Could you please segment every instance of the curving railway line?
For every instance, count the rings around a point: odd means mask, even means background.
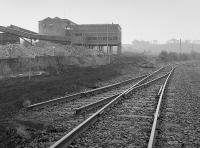
[[[32,146],[47,147],[51,145],[51,148],[72,146],[79,147],[108,146],[115,147],[118,140],[114,140],[113,145],[108,143],[102,143],[101,138],[107,138],[110,142],[108,135],[103,136],[105,131],[117,133],[118,139],[123,139],[117,131],[122,128],[126,132],[126,126],[130,128],[130,125],[125,124],[129,122],[138,121],[136,128],[138,128],[140,124],[150,127],[146,135],[150,132],[151,122],[153,122],[153,115],[156,108],[156,104],[160,104],[169,78],[174,70],[170,65],[159,69],[152,73],[135,78],[130,79],[110,85],[95,89],[74,94],[39,103],[28,106],[27,109],[22,111],[20,118],[24,118],[30,120],[38,120],[42,122],[52,123],[54,129],[47,130],[43,136],[37,137],[29,144]],[[147,146],[148,138],[144,141],[144,137],[138,137],[143,139],[143,145]],[[126,141],[125,143],[120,146],[127,145]],[[137,144],[139,142],[135,141],[133,143]],[[139,99],[142,97],[148,99]],[[144,122],[144,124],[142,120],[148,120]],[[134,132],[135,125],[134,128],[132,126]],[[110,139],[116,139],[115,137]],[[156,115],[154,117],[155,120]],[[64,135],[64,137],[60,139]]]
[[[113,96],[115,94],[119,94],[123,91],[130,87],[134,84],[134,86],[138,85],[144,82],[148,79],[148,80],[153,78],[156,73],[157,75],[165,69],[169,67],[169,65],[165,67],[163,67],[161,68],[152,73],[151,73],[134,78],[133,78],[119,82],[109,85],[94,89],[81,92],[69,95],[68,95],[50,100],[43,102],[38,103],[27,106],[27,109],[31,109],[43,107],[47,105],[56,103],[61,102],[68,102],[73,100],[77,100],[81,98],[81,101],[83,97],[84,98],[95,95],[104,93],[103,98],[107,97],[109,96]],[[102,97],[97,96],[99,97],[97,98],[102,98]],[[107,94],[108,92],[108,95]]]
[[[146,147],[148,142],[151,143],[151,137],[149,141],[149,137],[148,134],[151,129],[151,122],[153,122],[152,132],[154,136],[154,126],[156,130],[155,123],[157,120],[159,114],[160,106],[165,89],[169,79],[171,75],[174,70],[174,67],[170,72],[166,74],[160,73],[163,75],[155,77],[157,73],[153,73],[151,80],[148,80],[148,82],[144,82],[147,78],[142,79],[143,84],[139,85],[134,85],[123,92],[119,95],[113,99],[100,109],[93,114],[83,122],[66,135],[51,146],[51,148],[62,147],[68,147],[72,142],[72,146],[77,147],[115,147],[119,146],[124,147],[130,146],[131,147]],[[136,137],[130,133],[130,128],[134,135],[137,131],[139,129],[139,133],[140,135]],[[130,123],[135,122],[133,127]],[[166,78],[163,85],[163,79]],[[156,112],[154,116],[154,114],[156,107]],[[135,139],[128,139],[133,137]],[[88,132],[86,130],[89,128]],[[144,99],[139,98],[143,97]],[[151,96],[145,96],[150,95]]]
[[[157,127],[157,133],[154,138],[154,147],[171,148],[196,148],[200,147],[200,109],[199,111],[200,105],[200,100],[199,102],[200,95],[199,91],[200,85],[199,81],[200,71],[199,61],[194,62],[185,63],[178,67],[174,74],[174,78],[173,76],[170,84],[169,84],[167,92],[164,101],[163,99],[162,109],[159,118],[159,123]]]

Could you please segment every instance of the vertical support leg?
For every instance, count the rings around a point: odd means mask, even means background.
[[[113,55],[113,46],[110,46],[109,50],[110,62],[111,63]]]
[[[113,54],[113,46],[110,46],[110,52],[112,56]]]
[[[106,56],[106,53],[105,46],[102,47],[104,52],[104,56]]]
[[[99,46],[99,54],[102,55],[104,54],[103,47],[104,46]]]

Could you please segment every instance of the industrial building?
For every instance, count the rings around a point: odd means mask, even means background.
[[[43,35],[58,36],[68,37],[70,40],[70,44],[73,45],[84,46],[90,48],[97,48],[101,50],[107,49],[110,54],[112,54],[114,48],[112,47],[117,47],[117,53],[121,55],[121,28],[119,24],[77,24],[67,19],[62,19],[57,17],[53,18],[47,17],[49,18],[39,21],[39,34]]]
[[[33,32],[13,25],[6,27],[0,26],[0,31],[9,34],[17,36],[23,39],[27,38],[31,40],[30,44],[32,44],[32,40],[42,40],[54,42],[64,44],[79,46],[83,46],[89,48],[96,48],[105,53],[105,49],[108,55],[112,54],[115,49],[117,54],[121,54],[121,28],[119,24],[77,24],[67,19],[62,19],[57,17],[53,18],[47,17],[46,19],[39,21],[39,33]]]

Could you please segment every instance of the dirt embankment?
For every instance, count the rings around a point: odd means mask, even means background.
[[[149,62],[145,57],[137,56],[132,57],[123,57],[116,59],[112,64],[101,66],[95,67],[70,67],[65,71],[59,74],[53,74],[33,77],[29,80],[28,78],[6,79],[0,81],[0,103],[1,101],[0,110],[0,115],[1,119],[0,124],[0,143],[3,142],[7,145],[7,144],[12,143],[19,142],[17,141],[23,142],[23,133],[19,134],[16,134],[16,129],[19,131],[23,131],[15,127],[20,123],[14,124],[18,121],[12,121],[12,118],[18,110],[22,108],[24,101],[29,101],[33,103],[39,102],[47,100],[60,96],[87,89],[91,89],[99,87],[99,82],[106,82],[109,80],[117,78],[126,75],[130,73],[138,75],[140,73],[146,73],[155,69],[154,65]],[[4,138],[1,137],[11,137],[12,140],[6,142]],[[16,141],[16,137],[20,139]],[[144,66],[146,62],[146,66]]]
[[[69,66],[71,65],[85,67],[91,66],[104,65],[109,63],[109,57],[105,54],[98,51],[100,50],[94,49],[90,49],[83,47],[76,46],[64,45],[48,42],[40,42],[42,41],[38,42],[33,46],[27,46],[27,47],[21,44],[11,44],[0,46],[0,77],[9,77],[10,75],[14,75],[20,73],[32,72],[39,71],[59,71],[60,69],[64,69]]]
[[[32,77],[31,77],[30,81],[28,77],[20,78],[4,79],[0,81],[1,85],[0,86],[0,102],[1,100],[0,115],[7,115],[7,110],[12,111],[13,109],[20,108],[25,100],[29,100],[33,103],[39,102],[51,99],[54,97],[61,96],[71,93],[86,89],[92,89],[100,86],[96,86],[100,82],[105,82],[108,80],[113,79],[121,75],[125,75],[129,73],[140,73],[149,69],[153,69],[149,67],[149,62],[145,58],[138,56],[133,57],[123,57],[119,59],[108,65],[101,66],[95,67],[76,67],[72,66],[68,67],[64,72],[58,74],[52,73],[54,74]],[[147,67],[143,66],[146,62]]]

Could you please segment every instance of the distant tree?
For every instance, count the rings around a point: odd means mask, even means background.
[[[58,75],[59,73],[64,71],[64,66],[63,62],[65,58],[65,53],[61,52],[57,52],[55,53],[54,54],[56,59],[57,65],[57,71]]]
[[[137,45],[141,43],[140,42],[139,40],[133,40],[132,43],[133,45]]]
[[[178,40],[174,38],[169,40],[168,39],[167,44],[175,44],[179,43],[179,40]]]
[[[14,55],[16,48],[15,50],[15,45],[10,44],[9,43],[7,47],[6,50],[7,48],[8,58],[10,58],[14,57]]]
[[[185,40],[184,44],[185,43],[186,44],[190,44],[191,42],[191,40]]]
[[[169,52],[168,55],[168,60],[171,61],[176,61],[180,58],[178,58],[178,54],[175,52]]]
[[[183,53],[178,56],[180,56],[180,60],[184,61],[189,60],[191,59],[189,54],[185,53]]]
[[[1,63],[0,66],[0,73],[3,77],[7,77],[8,75],[8,73],[9,75],[12,71],[8,64],[6,63]]]
[[[168,60],[168,52],[166,51],[161,51],[161,53],[159,55],[159,59],[162,61],[167,62]]]
[[[198,53],[192,50],[190,53],[191,58],[194,59],[198,59],[196,58],[200,55]]]

